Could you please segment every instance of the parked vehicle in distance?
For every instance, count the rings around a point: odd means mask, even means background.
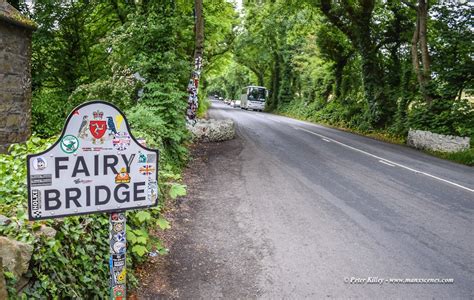
[[[231,102],[231,106],[235,108],[240,107],[241,107],[241,101],[239,100],[232,100]]]
[[[220,97],[217,99],[222,101],[223,99],[223,97]]]
[[[265,87],[257,86],[248,86],[242,89],[241,98],[241,108],[246,110],[250,109],[260,111],[264,111],[266,99],[268,95],[268,92]]]

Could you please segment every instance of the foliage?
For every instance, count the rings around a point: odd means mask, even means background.
[[[185,127],[185,121],[182,116],[183,108],[187,103],[179,100],[183,99],[183,93],[171,88],[167,94],[165,88],[161,89],[160,84],[149,84],[146,89],[150,90],[146,94],[146,98],[137,105],[128,110],[127,115],[130,122],[131,126],[137,128],[148,137],[152,137],[152,140],[156,141],[158,148],[162,149],[162,157],[164,161],[174,161],[176,166],[180,166],[187,160],[187,150],[183,144],[188,138],[188,133]]]
[[[267,110],[337,126],[349,127],[362,132],[383,131],[403,137],[411,127],[455,135],[471,136],[474,127],[468,102],[460,100],[473,90],[472,29],[472,4],[455,4],[448,1],[430,6],[427,31],[431,64],[429,94],[433,99],[433,103],[421,103],[423,98],[412,62],[411,46],[417,18],[416,11],[412,9],[417,1],[337,1],[333,0],[307,1],[245,1],[243,19],[233,47],[233,55],[220,66],[220,73],[213,74],[209,86],[220,87],[220,92],[228,97],[233,85],[242,87],[248,84],[264,84],[272,93],[266,104]],[[249,83],[243,83],[236,75],[237,65],[247,68],[252,75],[246,78]]]
[[[62,128],[68,112],[64,109],[65,103],[67,103],[68,94],[58,89],[45,88],[34,92],[32,99],[32,127],[37,135],[40,137],[50,137],[58,133]]]
[[[77,87],[74,92],[70,94],[57,88],[43,88],[34,92],[32,103],[32,126],[36,134],[41,137],[49,137],[59,132],[62,128],[65,120],[74,107],[84,102],[95,100],[106,100],[114,104],[123,109],[130,107],[137,101],[137,90],[143,85],[132,76],[129,70],[114,70],[114,75],[110,77]]]
[[[227,65],[225,69],[221,71],[221,75],[216,78],[213,78],[208,87],[208,94],[212,95],[216,94],[223,97],[230,99],[240,99],[241,89],[246,86],[251,85],[252,79],[255,75],[251,74],[249,70],[236,62],[232,62]]]
[[[447,3],[443,5],[435,5],[432,9],[433,18],[430,23],[433,34],[432,43],[432,66],[433,70],[437,75],[434,79],[433,89],[435,89],[434,93],[445,99],[450,100],[460,96],[463,90],[467,88],[472,88],[473,78],[474,62],[472,56],[472,52],[474,40],[474,33],[472,29],[474,25],[474,21],[472,17],[474,10],[473,4]]]
[[[32,53],[32,63],[33,89],[36,90],[43,87],[58,88],[66,92],[72,92],[79,84],[89,83],[95,80],[106,70],[103,63],[107,56],[105,49],[99,41],[106,36],[109,31],[121,23],[117,10],[113,5],[114,1],[100,2],[79,1],[63,2],[55,0],[45,0],[43,1],[35,1],[33,10],[25,12],[40,26],[33,34]]]
[[[430,131],[441,134],[449,135],[466,136],[474,140],[474,105],[465,99],[457,100],[440,100],[434,100],[431,104],[421,103],[415,103],[409,113],[407,121],[410,128]]]
[[[112,68],[113,76],[102,79],[99,79],[91,83],[78,86],[70,95],[67,102],[71,109],[80,104],[88,101],[99,100],[105,100],[116,105],[117,106],[122,109],[126,109],[136,103],[138,99],[137,90],[143,86],[143,84],[134,78],[130,70],[124,69],[115,64]]]
[[[198,95],[199,99],[199,104],[197,112],[197,117],[200,118],[205,118],[207,111],[211,104],[208,98],[207,93],[206,91],[201,91],[202,93],[202,95]]]

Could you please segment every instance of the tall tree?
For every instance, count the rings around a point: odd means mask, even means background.
[[[416,74],[419,85],[420,91],[425,101],[429,104],[433,100],[433,96],[428,87],[431,80],[431,61],[428,46],[427,26],[428,18],[429,0],[418,0],[416,5],[406,0],[401,1],[416,11],[416,21],[415,28],[412,39],[411,51],[413,68]],[[419,57],[421,53],[421,67]]]
[[[198,90],[201,70],[202,62],[202,58],[204,46],[204,25],[203,8],[203,4],[202,0],[195,0],[194,12],[195,22],[194,30],[195,38],[195,46],[193,59],[194,65],[194,69],[191,76],[187,89],[189,94],[188,99],[188,108],[186,112],[187,117],[189,121],[195,121],[196,116],[199,103],[198,102]]]
[[[202,58],[203,54],[204,46],[204,28],[203,5],[203,0],[195,0],[195,46],[194,57],[195,61],[198,58]]]
[[[371,123],[380,127],[386,125],[394,111],[394,104],[385,93],[384,74],[378,58],[378,48],[372,30],[373,26],[372,21],[373,13],[375,6],[375,0],[340,1],[330,0],[312,0],[311,3],[318,7],[331,23],[346,35],[360,56],[362,63],[362,74],[364,85],[365,98],[370,109]]]

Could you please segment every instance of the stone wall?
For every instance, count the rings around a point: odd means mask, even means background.
[[[407,144],[413,147],[420,149],[424,149],[445,152],[456,152],[466,150],[470,148],[470,137],[461,137],[445,135],[438,134],[429,132],[430,131],[412,130],[410,128],[407,139]]]
[[[5,151],[9,144],[25,141],[31,135],[31,35],[34,25],[22,16],[12,7],[7,3],[0,0],[0,153]]]
[[[233,120],[229,119],[218,120],[214,119],[205,120],[203,119],[198,119],[194,126],[187,124],[187,129],[191,132],[193,139],[203,142],[219,142],[229,140],[234,138],[235,134],[235,128]]]

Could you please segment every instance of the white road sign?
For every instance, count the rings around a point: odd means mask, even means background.
[[[27,160],[28,174],[29,206],[29,219],[34,220],[54,218],[85,214],[108,212],[150,207],[158,205],[158,168],[159,152],[145,147],[132,136],[126,118],[118,108],[106,102],[94,101],[78,106],[68,117],[60,139],[49,149],[41,153],[29,155]]]

